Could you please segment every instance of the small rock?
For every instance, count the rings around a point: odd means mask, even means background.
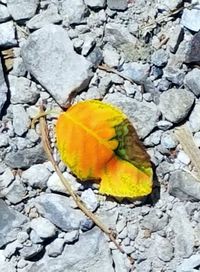
[[[19,243],[24,243],[28,240],[29,236],[27,232],[23,231],[20,231],[17,236],[17,239]]]
[[[10,22],[1,23],[0,26],[0,46],[7,48],[7,47],[16,46],[17,44],[17,40],[15,38],[15,30],[14,25],[12,21],[8,21]]]
[[[164,70],[164,77],[169,81],[177,85],[177,86],[181,86],[183,83],[183,79],[184,81],[185,74],[183,70],[179,69],[176,67],[171,66],[167,66]]]
[[[12,264],[14,263],[8,261],[5,256],[4,253],[4,251],[2,250],[0,250],[0,263],[2,271],[15,272],[16,270],[15,264]]]
[[[165,148],[169,149],[173,149],[178,145],[178,141],[173,132],[171,131],[167,131],[163,133],[161,139],[161,146],[163,146]]]
[[[17,250],[21,249],[23,246],[20,242],[19,244],[19,240],[18,242],[17,240],[13,242],[8,244],[4,250],[4,256],[7,258],[11,258],[13,254],[14,255],[15,254]]]
[[[47,9],[36,15],[28,21],[26,25],[27,25],[28,28],[33,30],[41,28],[46,25],[51,23],[53,24],[61,22],[62,18],[58,13],[58,8],[54,5],[50,5]]]
[[[168,56],[167,52],[164,49],[160,49],[156,51],[152,54],[151,59],[151,61],[155,66],[162,67],[166,65],[168,61]]]
[[[162,93],[160,96],[160,100],[159,107],[162,113],[166,119],[174,123],[177,123],[183,120],[188,114],[194,102],[194,97],[192,93],[187,91],[184,89],[171,89]]]
[[[7,147],[9,144],[9,136],[6,134],[0,134],[0,148],[3,147]]]
[[[165,131],[166,130],[170,129],[173,125],[172,123],[166,120],[161,120],[157,122],[157,127],[160,129]]]
[[[15,59],[14,57],[13,64],[13,68],[10,72],[9,75],[12,75],[18,77],[24,77],[26,73],[26,69],[24,65],[24,63],[21,57],[16,57]]]
[[[125,272],[129,271],[126,266],[125,263],[125,259],[123,254],[117,250],[113,250],[112,253],[113,260],[115,265],[115,272]]]
[[[75,91],[77,92],[82,90],[88,85],[91,75],[89,69],[91,65],[84,57],[75,53],[72,42],[69,38],[66,31],[60,26],[52,25],[50,24],[38,30],[31,34],[22,49],[22,57],[27,69],[48,91],[55,99],[59,104],[64,105],[67,101],[70,94]],[[66,1],[66,3],[71,2],[75,11],[74,2]],[[44,44],[49,46],[44,52]]]
[[[172,0],[174,1],[168,0],[159,0],[159,4],[162,6],[163,4],[163,8],[167,9],[166,8],[172,11],[173,11],[177,8],[182,4],[183,0]]]
[[[128,6],[128,2],[125,0],[107,0],[107,4],[110,9],[113,10],[122,11],[126,10]]]
[[[86,204],[87,208],[91,210],[93,212],[99,207],[99,203],[97,199],[95,194],[94,194],[93,190],[89,188],[89,189],[82,192],[81,196],[81,200]]]
[[[69,244],[72,243],[73,243],[78,240],[79,236],[79,231],[75,230],[73,231],[72,231],[65,233],[64,238],[65,243]]]
[[[200,10],[198,9],[189,9],[185,8],[182,15],[181,22],[182,25],[190,30],[195,31],[193,32],[198,32],[200,29]]]
[[[149,64],[144,64],[136,62],[132,62],[130,63],[125,63],[122,68],[123,68],[122,74],[130,78],[135,82],[138,84],[143,84],[147,78],[149,73],[150,68]]]
[[[16,204],[22,201],[25,197],[27,192],[25,187],[21,182],[19,179],[16,179],[10,186],[2,191],[1,190],[1,194],[7,198],[12,204]]]
[[[198,33],[194,35],[190,42],[188,46],[188,49],[186,53],[185,60],[186,63],[199,62],[200,60],[200,54],[199,50],[200,42],[200,30]]]
[[[11,183],[15,178],[13,173],[10,168],[6,168],[4,172],[0,177],[0,190],[4,189],[10,185]]]
[[[178,25],[174,27],[173,27],[171,31],[170,32],[170,38],[167,45],[168,45],[170,50],[172,53],[176,53],[177,50],[179,45],[183,38],[184,34],[184,30],[182,26]]]
[[[116,50],[110,46],[107,46],[103,51],[103,55],[104,63],[110,67],[118,67],[119,63],[120,56]]]
[[[18,136],[22,136],[28,129],[30,125],[30,120],[23,106],[21,105],[13,105],[12,109],[13,113],[13,127],[15,132]]]
[[[12,151],[8,153],[5,157],[4,161],[9,167],[14,168],[27,168],[33,165],[33,164],[42,163],[45,161],[46,161],[46,157],[45,153],[41,144],[38,144],[38,145],[32,148],[28,148],[23,150]]]
[[[47,187],[47,181],[49,178],[51,174],[51,172],[42,164],[39,164],[31,166],[28,170],[23,171],[21,178],[22,177],[23,182],[27,183],[29,185],[34,188],[39,188],[43,189]]]
[[[180,150],[178,153],[177,158],[179,161],[186,165],[188,165],[190,162],[190,158],[188,156],[184,151]]]
[[[118,235],[118,238],[121,239],[125,239],[127,237],[128,233],[126,226]]]
[[[64,248],[64,244],[65,242],[63,238],[58,238],[54,240],[51,244],[47,246],[47,252],[48,256],[56,258],[54,257],[56,257],[62,254]]]
[[[149,135],[146,139],[145,137],[144,144],[146,146],[154,146],[159,144],[161,139],[162,131],[158,130],[159,131],[156,131],[150,134],[150,137]]]
[[[151,212],[144,217],[142,223],[141,221],[141,226],[142,228],[150,230],[152,232],[156,232],[164,229],[164,227],[168,224],[169,218],[167,214],[163,214],[163,216],[159,218],[158,217],[155,212],[155,211],[152,210]]]
[[[3,68],[2,66],[1,57],[0,60],[0,115],[7,98],[7,91],[8,91],[4,76]]]
[[[185,84],[190,90],[191,91],[198,97],[200,96],[200,70],[196,68],[193,69],[193,70],[188,73],[185,77],[184,84],[185,82]]]
[[[38,218],[32,219],[31,224],[30,222],[30,227],[35,231],[40,238],[44,238],[44,239],[53,237],[54,236],[56,232],[56,228],[49,220],[45,218],[40,217]]]
[[[10,17],[10,15],[6,6],[0,4],[0,23],[7,21]]]
[[[17,0],[19,1],[11,0],[7,0],[7,6],[10,13],[14,20],[18,21],[21,20],[25,20],[30,18],[34,16],[35,13],[39,3],[39,0]]]
[[[36,256],[43,250],[43,246],[40,244],[33,244],[29,246],[25,246],[18,252],[20,252],[20,256],[24,258],[26,260],[32,259],[32,258]]]
[[[195,271],[199,271],[195,268],[200,266],[200,254],[195,254],[197,255],[193,255],[187,259],[184,259],[181,264],[177,267],[176,271],[179,272]]]
[[[31,230],[30,234],[30,238],[31,242],[35,244],[42,243],[43,242],[43,238],[42,240],[37,233],[35,232],[37,231]]]
[[[123,216],[123,218],[117,222],[116,229],[117,233],[121,233],[119,232],[123,231],[124,227],[125,229],[126,224],[126,220]]]
[[[82,54],[83,56],[87,56],[92,50],[94,47],[96,43],[96,42],[93,36],[89,35],[87,35],[84,40],[84,43],[82,47]]]
[[[173,257],[173,247],[169,240],[163,237],[157,235],[156,237],[155,246],[156,251],[158,258],[165,262],[169,262]]]
[[[189,117],[189,124],[192,131],[192,132],[196,132],[200,131],[200,121],[199,123],[200,117],[200,103],[197,102],[194,107],[192,111],[190,116]]]
[[[168,189],[170,194],[182,200],[191,200],[195,201],[200,200],[200,183],[190,174],[184,171],[180,170],[179,170],[172,173],[169,180],[169,185]]]
[[[39,97],[39,91],[35,83],[24,77],[18,77],[11,75],[8,77],[10,86],[11,100],[12,104],[35,104]]]
[[[85,2],[84,0],[85,4],[91,8],[97,9],[105,7],[106,3],[106,0],[85,0]]]
[[[128,232],[128,236],[131,240],[135,240],[137,236],[139,231],[138,226],[138,225],[132,223],[128,223],[127,228]]]

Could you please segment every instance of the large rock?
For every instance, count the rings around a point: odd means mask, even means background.
[[[2,67],[1,58],[0,60],[0,113],[1,115],[1,111],[7,99],[7,91],[8,91],[6,83],[4,77],[3,69]]]
[[[108,94],[103,101],[111,103],[115,105],[121,109],[128,117],[129,119],[133,124],[137,131],[139,136],[142,138],[146,137],[155,127],[160,115],[159,111],[157,109],[156,105],[153,103],[149,103],[145,101],[140,102],[134,99],[127,97],[126,96],[119,93],[115,93],[111,94]]]
[[[71,94],[83,90],[88,84],[91,77],[90,68],[90,64],[84,57],[77,54],[73,49],[73,45],[66,32],[62,27],[54,25],[48,25],[38,30],[31,34],[22,49],[22,57],[27,69],[47,90],[55,99],[59,104],[64,105]]]
[[[7,3],[8,9],[10,13],[14,19],[14,20],[18,21],[19,20],[23,20],[28,19],[34,16],[35,13],[39,3],[39,0],[7,0]]]
[[[49,257],[46,255],[39,261],[33,264],[31,268],[26,272],[41,272],[45,271],[52,272],[61,272],[65,271],[70,272],[81,272],[85,271],[90,272],[100,272],[105,271],[114,272],[112,264],[112,259],[110,253],[109,248],[104,235],[96,228],[92,229],[92,230],[82,234],[79,238],[79,241],[73,245],[67,245],[64,250],[62,254],[56,258]]]
[[[164,92],[160,95],[160,99],[159,108],[166,119],[174,123],[177,123],[183,120],[187,116],[193,105],[194,101],[194,95],[190,92],[184,89],[171,89],[165,92]]]
[[[10,242],[16,239],[17,238],[18,228],[29,219],[27,217],[12,209],[8,207],[8,206],[4,201],[0,199],[0,219],[1,217],[0,224],[0,248]]]

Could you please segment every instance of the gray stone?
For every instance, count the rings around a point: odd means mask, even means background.
[[[35,13],[39,3],[39,0],[7,0],[7,3],[8,9],[10,13],[14,20],[18,21],[21,20],[25,20],[30,18],[34,16]]]
[[[15,30],[14,26],[13,21],[8,21],[10,22],[1,23],[0,26],[0,46],[5,48],[7,47],[16,46],[17,44],[17,40],[15,38]]]
[[[4,189],[9,186],[14,179],[15,178],[13,173],[10,168],[6,168],[4,172],[0,177],[0,190]]]
[[[175,235],[174,253],[175,255],[183,258],[187,258],[191,256],[193,252],[193,248],[195,244],[194,241],[194,230],[191,223],[188,215],[185,208],[185,204],[183,203],[177,203],[174,207],[171,214],[172,218],[170,222],[170,226],[172,229]]]
[[[21,176],[23,181],[29,185],[34,188],[39,188],[43,189],[47,187],[47,181],[49,178],[51,174],[51,172],[45,167],[46,166],[42,164],[39,164],[31,166],[29,169],[28,169],[24,171],[23,172]]]
[[[5,249],[4,252],[4,256],[7,258],[11,258],[13,254],[14,255],[15,254],[17,250],[22,248],[23,246],[20,242],[19,244],[19,240],[18,242],[17,240],[13,242],[8,244]]]
[[[185,8],[182,15],[181,22],[182,25],[190,30],[195,31],[193,32],[198,32],[200,29],[200,10],[198,9],[189,9]]]
[[[106,3],[106,0],[85,0],[85,2],[84,0],[85,4],[91,8],[95,8],[96,9],[105,7]]]
[[[35,232],[37,231],[31,230],[30,234],[30,238],[31,242],[35,244],[42,243],[43,242],[43,238],[42,240],[37,233]]]
[[[184,151],[180,150],[178,153],[177,158],[179,161],[186,165],[189,165],[190,161],[191,161],[189,157]]]
[[[189,121],[190,129],[193,131],[191,132],[196,132],[200,131],[200,103],[198,102],[197,101],[189,117]]]
[[[157,127],[160,129],[165,131],[166,130],[170,129],[173,125],[172,123],[166,120],[161,120],[157,122]]]
[[[4,76],[3,67],[2,68],[1,57],[0,60],[0,115],[7,98],[7,93],[8,91]]]
[[[124,239],[128,236],[128,232],[126,226],[118,235],[119,240],[120,239]]]
[[[103,234],[97,228],[93,228],[92,230],[87,232],[80,235],[79,241],[73,245],[66,245],[62,254],[56,258],[51,258],[46,255],[39,261],[34,263],[29,271],[30,272],[42,272],[46,270],[50,272],[64,272],[62,271],[73,272],[75,271],[78,272],[88,271],[93,272],[100,272],[105,271],[114,272],[112,264],[112,259],[109,250],[108,245]]]
[[[84,57],[77,54],[73,49],[73,45],[66,32],[62,27],[54,25],[48,25],[36,31],[30,35],[26,43],[22,49],[22,57],[28,71],[43,85],[59,104],[65,105],[71,93],[80,91],[86,87],[90,79],[91,75],[89,71],[90,63],[84,59]],[[45,51],[44,50],[44,44],[46,44]]]
[[[159,144],[161,139],[161,136],[163,132],[159,130],[156,131],[152,133],[146,138],[145,138],[144,142],[145,146],[151,146],[151,147]]]
[[[85,35],[83,47],[82,45],[82,52],[81,52],[83,56],[87,56],[94,47],[96,43],[95,38],[94,39],[93,35],[89,34],[90,35]]]
[[[170,194],[174,196],[179,198],[181,200],[191,200],[195,201],[200,200],[200,184],[192,175],[187,172],[180,170],[178,170],[171,174],[169,182],[168,190]]]
[[[187,91],[184,89],[171,89],[165,92],[164,92],[160,95],[160,99],[159,108],[166,119],[174,123],[177,123],[183,120],[188,114],[191,109],[194,102],[194,96],[191,92]]]
[[[10,262],[8,259],[7,260],[4,254],[4,250],[0,250],[0,266],[2,270],[2,271],[15,272],[16,272],[15,263]]]
[[[136,264],[136,268],[138,272],[151,272],[152,270],[152,262],[149,260],[142,260],[141,262],[137,263]]]
[[[190,90],[191,91],[198,97],[200,96],[200,70],[196,68],[195,67],[192,71],[188,72],[188,73],[185,77],[184,83]]]
[[[119,63],[120,56],[117,51],[117,50],[110,46],[106,46],[103,51],[103,55],[104,63],[110,67],[118,67]]]
[[[18,228],[24,223],[28,221],[28,218],[25,216],[16,211],[11,208],[9,208],[7,204],[2,200],[0,198],[0,219],[1,217],[0,224],[0,231],[1,229],[0,236],[0,247],[16,239],[18,232]]]
[[[148,76],[150,68],[149,64],[144,64],[136,62],[133,62],[129,63],[125,63],[122,68],[123,68],[123,71],[121,72],[123,75],[128,77],[134,81],[135,83],[140,84],[144,84],[144,83]]]
[[[186,63],[199,62],[200,60],[200,53],[199,49],[200,43],[200,30],[198,33],[194,35],[190,42],[188,46],[188,49],[185,56],[185,61]]]
[[[156,214],[154,209],[150,213],[145,216],[144,217],[142,223],[141,221],[141,226],[142,228],[150,230],[152,232],[156,232],[164,229],[167,225],[169,220],[169,216],[167,214],[163,214],[163,216],[159,218]]]
[[[51,194],[43,194],[35,199],[35,205],[37,206],[39,213],[50,221],[55,225],[65,231],[70,231],[78,229],[83,225],[84,225],[87,220],[87,219],[84,215],[80,210],[76,210],[70,207],[70,202],[69,198],[66,197],[61,195]]]
[[[0,134],[0,148],[3,147],[7,147],[9,144],[9,136],[8,135],[4,133],[5,134]]]
[[[97,198],[92,189],[90,189],[90,188],[82,192],[81,196],[81,200],[84,202],[88,209],[92,211],[93,213],[99,206],[99,200],[98,202]]]
[[[183,83],[185,75],[184,71],[176,67],[171,66],[167,66],[164,70],[164,77],[169,81],[179,86],[181,86]]]
[[[26,72],[26,67],[25,69],[24,63],[21,57],[16,57],[15,59],[14,57],[13,64],[13,68],[10,72],[9,75],[13,75],[18,77],[25,76]]]
[[[192,255],[192,256],[188,258],[183,260],[181,264],[177,267],[176,271],[178,272],[182,272],[199,271],[195,269],[195,268],[200,266],[200,254],[195,254],[197,255]]]
[[[126,226],[126,220],[123,216],[117,223],[116,225],[116,229],[117,233],[119,233],[123,231],[123,230]]]
[[[48,219],[40,217],[32,219],[31,224],[30,222],[30,227],[35,231],[40,238],[44,238],[44,239],[53,237],[56,233],[56,228]]]
[[[67,0],[61,0],[59,4],[59,12],[63,18],[63,20],[69,24],[79,24],[84,22],[87,12],[87,8],[83,0],[76,0],[72,2],[73,1]]]
[[[153,103],[149,103],[145,101],[139,102],[138,101],[131,98],[129,98],[124,95],[117,93],[113,93],[115,94],[110,94],[106,95],[104,101],[112,104],[119,107],[128,117],[129,119],[133,124],[138,134],[141,138],[145,138],[156,126],[156,122],[158,121],[160,114],[160,113],[157,109],[156,105]]]
[[[79,231],[75,230],[70,232],[65,233],[64,239],[65,243],[72,243],[78,240],[79,236]]]
[[[28,28],[33,30],[41,28],[48,24],[58,23],[61,22],[62,18],[58,13],[58,10],[56,6],[54,5],[50,5],[47,9],[36,15],[28,21],[26,25],[27,25]]]
[[[163,49],[158,49],[160,50],[157,50],[153,53],[151,57],[151,61],[155,66],[162,67],[166,65],[168,61],[168,56],[167,52]]]
[[[113,23],[107,23],[105,27],[105,41],[108,41],[111,45],[117,49],[120,46],[129,44],[132,46],[134,46],[136,44],[137,40],[134,36],[129,33],[128,29],[121,24]]]
[[[134,224],[130,222],[130,223],[127,224],[128,236],[131,240],[135,240],[137,236],[139,231],[138,226],[137,224]]]
[[[177,50],[179,45],[183,38],[184,34],[184,30],[182,26],[181,25],[177,25],[173,27],[170,32],[170,38],[167,45],[168,45],[170,50],[172,53],[176,53]]]
[[[129,271],[126,265],[125,264],[125,259],[123,254],[117,250],[113,250],[112,252],[112,256],[114,261],[115,267],[115,272],[125,272]]]
[[[128,6],[128,2],[125,0],[107,0],[107,4],[110,9],[113,10],[122,11],[126,10]]]
[[[46,161],[46,156],[44,152],[43,148],[41,144],[38,144],[38,145],[32,148],[28,148],[23,150],[12,151],[8,153],[5,157],[4,161],[9,167],[14,168],[27,168],[34,164],[40,163],[44,163],[42,162]]]
[[[170,243],[168,239],[157,235],[156,237],[155,246],[156,254],[158,257],[160,259],[165,262],[169,262],[173,257],[173,247],[171,243]]]
[[[31,259],[39,254],[43,249],[43,245],[39,244],[33,244],[29,246],[25,246],[18,252],[20,252],[20,256],[22,257],[26,260],[27,260]]]
[[[172,149],[174,148],[178,145],[178,141],[173,132],[174,131],[169,131],[171,130],[167,131],[162,134],[161,141],[161,146],[165,147],[163,148]]]
[[[35,104],[39,97],[39,91],[35,83],[24,77],[18,77],[11,75],[8,78],[9,82],[11,99],[12,104]]]
[[[20,231],[17,236],[17,241],[20,243],[24,243],[28,240],[29,236],[27,232],[24,231]]]
[[[22,136],[28,129],[30,125],[30,120],[23,106],[21,105],[13,105],[12,109],[13,113],[13,127],[15,132],[18,136]]]
[[[10,17],[10,15],[6,6],[0,4],[0,23],[3,22],[7,21]]]
[[[1,191],[2,196],[5,196],[12,204],[16,204],[21,202],[26,196],[27,192],[25,187],[18,178],[8,187]]]
[[[47,246],[47,252],[48,256],[56,258],[54,257],[56,257],[62,254],[64,248],[64,244],[65,242],[63,238],[58,238],[54,240],[51,244]]]

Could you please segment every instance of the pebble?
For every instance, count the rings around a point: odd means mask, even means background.
[[[50,24],[38,30],[31,34],[22,49],[22,57],[27,69],[48,91],[55,99],[59,104],[64,105],[70,95],[74,90],[79,91],[85,89],[88,84],[91,77],[91,73],[89,69],[91,65],[84,57],[77,54],[73,49],[73,44],[69,38],[66,31],[62,27]],[[43,50],[44,44],[49,45],[48,50]],[[52,58],[48,58],[50,54]]]
[[[78,240],[79,236],[79,232],[77,230],[73,230],[75,231],[72,231],[65,233],[64,238],[65,243],[69,244],[72,243],[76,242]]]
[[[156,232],[160,230],[162,230],[167,226],[169,219],[168,215],[167,214],[163,214],[163,217],[159,218],[157,216],[153,210],[148,214],[146,215],[141,223],[141,226],[145,229],[147,229],[151,231],[152,232]]]
[[[183,40],[184,35],[184,31],[182,26],[181,25],[177,25],[173,27],[170,32],[170,38],[167,45],[168,45],[170,52],[175,53],[176,53],[177,50],[181,41]]]
[[[91,8],[97,9],[105,7],[106,3],[106,0],[85,0],[85,2],[84,0],[85,4]]]
[[[192,31],[197,32],[200,30],[200,10],[195,8],[193,9],[184,9],[183,12],[181,20],[181,24],[185,27]]]
[[[12,204],[16,204],[19,203],[26,197],[27,191],[25,187],[18,178],[16,180],[12,182],[12,184],[8,187],[1,191],[2,196],[5,196],[7,200],[9,200]]]
[[[163,147],[168,149],[172,149],[176,148],[177,144],[178,146],[178,141],[173,132],[174,131],[167,130],[169,131],[164,132],[161,137],[161,146],[163,146]]]
[[[21,176],[24,183],[28,184],[29,185],[34,188],[39,188],[43,189],[47,187],[47,181],[49,178],[51,174],[51,172],[46,168],[44,164],[39,164],[31,166],[29,169],[28,169],[24,171],[23,172]]]
[[[54,257],[56,257],[62,254],[64,247],[64,243],[65,243],[64,239],[60,238],[58,238],[54,240],[51,244],[47,246],[47,252],[48,256],[56,258]]]
[[[190,130],[191,128],[192,132],[196,132],[200,131],[200,124],[199,119],[200,121],[199,117],[200,119],[200,103],[197,101],[190,116],[189,117],[189,122]]]
[[[198,49],[200,44],[200,30],[198,33],[194,35],[190,42],[189,41],[188,49],[185,55],[185,62],[188,63],[199,62],[200,60],[200,53]]]
[[[190,158],[188,156],[184,151],[180,150],[178,153],[177,158],[179,161],[186,165],[188,165],[190,162]]]
[[[9,18],[10,20],[10,15],[6,6],[2,5],[0,5],[0,23],[7,21]]]
[[[14,57],[13,64],[13,68],[11,71],[10,70],[9,77],[12,75],[18,77],[24,77],[26,74],[26,70],[25,66],[21,57],[16,57],[15,59]]]
[[[174,250],[172,245],[167,238],[162,237],[157,235],[156,237],[155,246],[156,251],[158,258],[165,262],[169,262],[173,257],[173,250]]]
[[[176,271],[178,272],[195,271],[199,271],[194,268],[199,267],[200,263],[200,254],[195,254],[188,258],[183,260],[181,264],[177,266],[177,267]]]
[[[50,238],[54,236],[55,236],[56,232],[56,228],[50,221],[45,218],[40,217],[38,218],[32,219],[31,224],[30,222],[30,227],[36,232],[39,237],[45,239]]]
[[[139,84],[143,84],[147,78],[149,73],[150,67],[148,64],[144,64],[136,62],[132,62],[130,63],[125,63],[123,66],[123,71],[121,73],[125,76],[129,77],[131,79],[136,83]]]
[[[39,3],[39,0],[32,0],[28,1],[26,0],[18,0],[17,2],[14,0],[7,0],[7,6],[10,13],[14,20],[17,21],[26,20],[34,16],[35,13]]]
[[[16,46],[17,45],[17,41],[15,37],[15,30],[14,25],[12,21],[8,21],[10,22],[1,23],[0,26],[0,46],[3,47],[8,48],[12,46]]]
[[[165,131],[171,128],[173,125],[172,123],[166,120],[161,120],[157,122],[157,127],[160,129]]]
[[[112,10],[123,11],[127,9],[128,5],[127,1],[125,0],[107,0],[108,9],[109,8]]]
[[[192,107],[194,102],[194,97],[192,93],[183,89],[171,89],[165,92],[164,92],[160,95],[160,99],[159,108],[164,116],[167,120],[173,123],[177,123],[185,119]]]
[[[100,205],[95,194],[94,194],[93,190],[89,188],[89,189],[86,190],[82,192],[81,196],[81,200],[85,203],[86,207],[93,212],[96,211],[96,210],[99,206]]]
[[[13,173],[10,168],[6,168],[3,172],[1,176],[0,174],[0,188],[1,190],[4,189],[10,185],[11,183],[15,178]]]
[[[117,51],[118,50],[116,50],[110,46],[106,46],[108,47],[104,48],[103,53],[103,59],[105,64],[112,68],[113,67],[118,67],[119,65],[120,56]]]
[[[12,106],[13,116],[13,125],[14,131],[18,136],[22,136],[25,132],[26,133],[30,125],[30,120],[26,112],[24,107],[23,106],[18,104],[19,105],[14,105]]]
[[[127,219],[123,218],[119,220],[116,225],[116,229],[117,233],[118,233],[122,232],[126,225],[126,220]]]
[[[158,67],[162,67],[166,65],[168,61],[168,56],[167,52],[163,49],[160,49],[156,51],[152,54],[151,59],[151,61],[154,65]]]
[[[199,97],[200,95],[200,79],[199,81],[200,75],[200,70],[196,68],[193,69],[185,76],[184,83],[189,89],[190,91],[194,93],[196,97]]]
[[[164,76],[168,81],[173,83],[174,84],[178,86],[181,86],[183,83],[185,75],[184,71],[181,69],[176,68],[178,67],[168,66],[164,69]]]
[[[40,244],[33,244],[29,246],[25,246],[19,251],[21,256],[26,260],[33,259],[31,258],[35,257],[42,252],[43,248],[44,247]]]
[[[200,185],[197,181],[192,175],[187,172],[180,170],[176,170],[178,171],[173,172],[170,177],[168,190],[170,194],[180,199],[181,200],[191,200],[196,201],[200,199]]]

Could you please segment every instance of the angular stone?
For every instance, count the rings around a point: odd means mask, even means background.
[[[49,238],[54,236],[56,232],[56,228],[48,219],[40,217],[36,218],[35,218],[31,221],[30,226],[37,234],[40,238]]]
[[[71,94],[82,90],[87,86],[91,77],[91,73],[89,71],[90,63],[81,56],[76,53],[73,49],[73,45],[66,32],[62,27],[54,25],[48,25],[38,30],[31,34],[22,49],[22,57],[27,69],[47,90],[55,99],[60,104],[64,106]],[[44,43],[45,45],[45,51],[44,48]]]
[[[186,63],[199,62],[200,62],[200,49],[199,51],[200,43],[200,31],[196,34],[195,34],[191,40],[186,53],[185,60]]]
[[[86,190],[82,192],[81,196],[81,200],[84,202],[88,209],[89,209],[93,212],[98,208],[99,204],[99,203],[96,196],[93,191],[93,190],[89,188],[89,189]]]
[[[17,179],[8,187],[1,191],[2,196],[6,197],[12,204],[16,204],[22,202],[25,197],[27,193],[25,186],[23,185],[19,179]]]
[[[86,0],[84,1],[86,5],[92,8],[96,9],[105,7],[106,3],[106,0]]]
[[[0,219],[1,217],[0,224],[0,247],[1,247],[14,240],[17,238],[18,228],[24,223],[28,221],[28,218],[25,216],[14,210],[10,208],[9,207],[4,201],[0,199]]]
[[[23,150],[12,151],[8,153],[5,157],[4,161],[9,167],[14,168],[20,168],[25,169],[33,165],[33,164],[42,163],[47,160],[46,157],[45,153],[41,144],[38,144],[38,145],[32,148],[28,148]]]
[[[151,61],[155,66],[162,67],[166,65],[168,60],[168,56],[167,52],[163,49],[158,49],[160,50],[157,50],[153,53],[151,57]]]
[[[150,68],[149,64],[144,64],[136,62],[132,62],[130,63],[125,63],[123,66],[123,71],[121,72],[123,75],[128,77],[138,84],[144,84],[144,83],[148,76]]]
[[[0,23],[3,22],[7,21],[10,17],[10,15],[6,6],[0,4]]]
[[[129,119],[133,124],[136,129],[138,134],[141,138],[145,138],[155,127],[160,115],[160,113],[154,103],[149,103],[145,101],[140,102],[134,99],[126,97],[126,96],[119,93],[112,93],[114,94],[110,94],[106,95],[104,101],[112,104],[119,107],[128,117]]]
[[[13,127],[15,132],[18,136],[22,136],[28,129],[30,125],[30,120],[23,106],[21,105],[13,105],[12,109],[13,113]]]
[[[174,196],[180,199],[181,200],[190,200],[195,201],[200,200],[200,183],[190,174],[189,173],[182,170],[178,170],[178,171],[173,172],[170,177],[168,189],[169,193]]]
[[[191,91],[198,97],[200,96],[200,70],[196,68],[195,67],[192,71],[188,72],[188,73],[185,77],[184,84],[185,82],[185,84],[190,90]]]
[[[177,123],[183,120],[188,114],[191,109],[194,102],[194,95],[190,92],[184,89],[171,89],[165,92],[164,92],[160,95],[160,99],[159,108],[166,119],[170,121],[170,122]]]
[[[200,254],[195,254],[197,255],[193,255],[189,258],[183,260],[181,264],[177,267],[176,271],[178,272],[193,271],[195,272],[196,271],[194,270],[199,271],[195,269],[195,268],[200,266]]]
[[[141,225],[142,228],[150,230],[152,232],[156,232],[160,230],[163,230],[165,226],[167,226],[169,220],[169,216],[167,214],[163,214],[163,216],[159,218],[156,214],[154,210],[151,211],[151,212],[144,217],[142,222]]]
[[[43,249],[43,245],[39,244],[33,244],[29,246],[24,246],[20,251],[20,256],[22,257],[26,260],[27,260],[31,259],[39,254]]]
[[[46,255],[39,261],[34,263],[28,272],[42,272],[46,270],[50,272],[61,272],[65,271],[70,272],[75,272],[73,271],[80,272],[86,271],[95,272],[100,272],[105,271],[114,272],[112,264],[112,260],[109,249],[108,244],[105,239],[105,235],[95,227],[91,231],[81,234],[78,241],[73,245],[66,245],[62,254],[56,258],[51,258]]]
[[[200,103],[198,102],[197,102],[194,107],[192,111],[190,116],[189,117],[189,124],[192,131],[192,132],[196,132],[200,131]]]
[[[47,9],[36,15],[28,21],[26,25],[27,25],[28,28],[33,30],[34,29],[38,29],[45,26],[46,25],[52,23],[59,23],[62,19],[62,17],[58,14],[58,10],[56,6],[54,5],[50,6]]]
[[[18,21],[19,20],[23,20],[28,19],[34,16],[35,13],[39,3],[39,0],[7,0],[7,6],[10,13],[14,20]]]
[[[15,30],[14,25],[12,21],[8,21],[10,22],[1,23],[0,26],[0,46],[4,47],[5,48],[18,45],[17,44],[17,40],[15,38]]]
[[[110,9],[113,10],[123,11],[127,9],[128,5],[128,2],[125,0],[107,0],[107,4]]]
[[[183,11],[181,22],[182,25],[190,30],[195,31],[193,32],[198,32],[200,29],[200,10],[198,9],[189,9],[185,8]]]
[[[42,216],[46,218],[55,225],[65,231],[70,231],[75,230],[80,228],[82,224],[84,224],[87,219],[84,215],[80,210],[76,210],[70,207],[70,201],[68,197],[60,195],[54,194],[43,194],[35,199],[34,201],[36,206],[37,207],[39,212]]]
[[[35,83],[24,77],[18,77],[11,75],[8,77],[10,88],[11,96],[11,100],[12,104],[34,104],[37,100],[39,97],[39,91]]]
[[[1,58],[0,61],[0,115],[7,98],[7,91],[8,91],[4,76],[3,69],[1,61]]]
[[[173,257],[173,247],[171,243],[170,243],[168,239],[160,236],[156,236],[155,246],[156,252],[156,256],[157,254],[158,258],[165,262],[169,262]]]

